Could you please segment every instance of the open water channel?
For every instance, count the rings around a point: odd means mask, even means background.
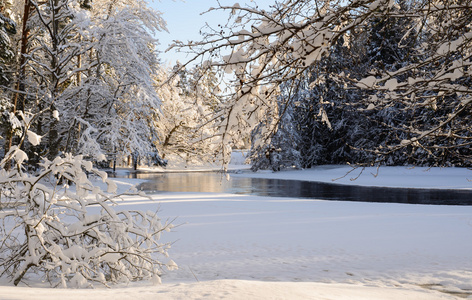
[[[427,189],[397,188],[354,186],[327,183],[291,180],[254,178],[243,177],[236,174],[227,180],[225,175],[215,172],[167,173],[151,173],[137,172],[130,173],[128,177],[148,180],[137,187],[141,190],[151,192],[206,192],[244,194],[263,196],[287,197],[330,200],[345,201],[379,202],[439,205],[472,205],[472,190],[449,190]]]

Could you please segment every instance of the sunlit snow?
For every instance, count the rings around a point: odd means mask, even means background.
[[[34,281],[29,283],[30,287],[11,287],[6,283],[0,287],[0,294],[7,299],[77,299],[86,297],[93,299],[367,299],[456,299],[457,295],[470,296],[472,287],[472,206],[441,206],[345,202],[209,193],[160,193],[152,195],[153,201],[129,196],[119,203],[120,209],[159,210],[162,219],[175,219],[172,232],[161,235],[163,242],[173,241],[168,264],[180,266],[177,270],[166,270],[160,285],[150,282],[135,283],[113,289],[71,290],[36,288],[44,285]],[[392,186],[408,183],[409,186],[420,187],[442,186],[467,188],[467,169],[433,169],[432,173],[422,168],[385,168],[380,169],[379,176],[374,177],[369,170],[353,183]],[[306,171],[260,172],[249,175],[288,179],[331,180],[348,169],[341,166],[328,166]],[[119,191],[141,181],[132,179],[115,179]],[[347,177],[343,183],[353,182]]]

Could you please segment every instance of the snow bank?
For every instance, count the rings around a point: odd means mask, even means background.
[[[342,284],[304,283],[270,282],[245,281],[237,280],[218,280],[205,282],[193,283],[164,284],[158,287],[141,287],[110,289],[84,290],[75,290],[26,288],[1,287],[1,299],[27,299],[46,300],[57,299],[80,300],[86,298],[90,299],[113,300],[120,299],[124,300],[149,299],[175,300],[180,299],[184,300],[191,299],[221,299],[234,300],[245,299],[249,300],[272,299],[310,299],[363,300],[368,299],[399,300],[419,300],[454,299],[438,292],[434,293],[420,290],[409,290],[402,288],[384,288]]]
[[[350,185],[392,187],[415,188],[448,189],[472,189],[472,170],[465,168],[449,168],[403,167],[381,167],[378,169],[374,167],[369,167],[364,170],[360,168],[354,170],[351,166],[333,165],[319,166],[310,169],[300,170],[290,170],[279,172],[266,171],[250,172],[232,175],[256,178],[267,178],[296,180],[313,181],[342,184]]]

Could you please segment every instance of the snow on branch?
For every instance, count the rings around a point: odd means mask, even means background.
[[[246,138],[257,125],[263,124],[265,128],[259,128],[260,142],[267,143],[279,127],[281,115],[278,110],[281,106],[292,105],[293,99],[281,93],[280,85],[296,85],[338,49],[361,52],[369,47],[358,42],[376,25],[402,23],[403,36],[395,42],[397,51],[408,52],[408,61],[389,62],[388,66],[379,66],[353,76],[344,72],[327,74],[331,79],[342,83],[350,89],[369,90],[367,98],[351,105],[362,105],[370,110],[379,110],[396,107],[403,111],[413,112],[426,107],[444,112],[428,125],[420,122],[399,125],[417,140],[389,145],[392,151],[411,146],[427,147],[419,141],[426,140],[430,148],[450,147],[454,145],[462,147],[470,141],[470,128],[466,128],[461,116],[470,108],[471,42],[470,4],[463,1],[447,1],[437,0],[408,2],[389,0],[354,0],[350,1],[278,1],[266,11],[257,7],[223,6],[212,8],[206,13],[225,12],[229,15],[228,24],[206,29],[200,42],[176,43],[173,47],[194,54],[188,63],[199,61],[205,66],[219,67],[220,72],[233,75],[227,82],[228,94],[219,109],[222,114],[219,136],[223,153],[240,140]],[[399,59],[399,53],[393,53],[392,57]],[[328,124],[326,116],[321,113],[323,120]],[[426,110],[422,116],[429,115]],[[389,152],[377,151],[378,154]],[[441,143],[433,142],[441,139]]]
[[[95,282],[107,286],[116,283],[148,279],[158,283],[165,266],[168,270],[175,269],[176,265],[171,259],[167,264],[162,262],[160,258],[166,258],[170,244],[159,242],[160,234],[173,228],[171,221],[162,222],[155,210],[146,212],[119,210],[118,201],[123,195],[146,196],[134,189],[118,194],[116,183],[108,178],[107,173],[94,168],[92,162],[84,160],[83,156],[63,155],[51,160],[44,158],[39,164],[36,172],[26,172],[25,167],[28,156],[21,148],[27,137],[31,142],[41,143],[39,137],[29,128],[37,115],[29,114],[22,114],[22,134],[19,145],[12,146],[0,165],[0,277],[9,277],[16,286],[31,276],[38,276],[53,286],[72,287],[92,287]]]
[[[204,35],[202,41],[186,43],[178,42],[172,47],[195,54],[187,64],[201,59],[203,66],[219,67],[222,72],[234,75],[228,82],[229,95],[219,108],[223,113],[219,134],[223,156],[228,156],[227,151],[241,140],[247,138],[255,127],[262,122],[266,126],[260,129],[261,141],[267,142],[277,129],[279,123],[278,102],[283,101],[289,103],[291,99],[281,99],[279,86],[283,83],[293,82],[293,84],[324,57],[329,55],[332,48],[340,38],[370,17],[378,15],[392,7],[395,2],[386,0],[341,2],[340,1],[290,1],[278,2],[272,6],[269,12],[256,7],[222,6],[210,9],[208,13],[224,11],[229,13],[230,17],[228,25],[210,29]]]
[[[18,174],[16,170],[8,171],[2,170],[0,177],[1,192],[0,196],[1,204],[0,275],[10,277],[15,285],[24,280],[28,274],[36,274],[54,286],[59,285],[63,287],[90,287],[95,283],[106,285],[116,283],[147,279],[158,279],[166,265],[160,261],[159,256],[166,257],[170,245],[159,243],[160,234],[171,229],[173,225],[168,222],[163,223],[154,211],[117,211],[115,207],[115,199],[119,199],[114,182],[107,178],[107,174],[93,168],[91,163],[83,160],[81,156],[66,155],[50,161],[46,160],[41,164],[41,169],[36,175]],[[90,179],[95,177],[107,185],[107,191],[94,184]]]

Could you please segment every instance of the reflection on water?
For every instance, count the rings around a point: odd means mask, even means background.
[[[472,191],[462,190],[446,190],[412,189],[353,186],[325,183],[290,180],[254,178],[249,178],[233,176],[228,181],[222,173],[204,172],[198,173],[131,173],[130,177],[149,180],[139,186],[140,190],[156,192],[162,191],[173,192],[213,192],[222,193],[247,194],[265,196],[322,199],[329,200],[375,202],[406,203],[417,204],[472,205]]]

